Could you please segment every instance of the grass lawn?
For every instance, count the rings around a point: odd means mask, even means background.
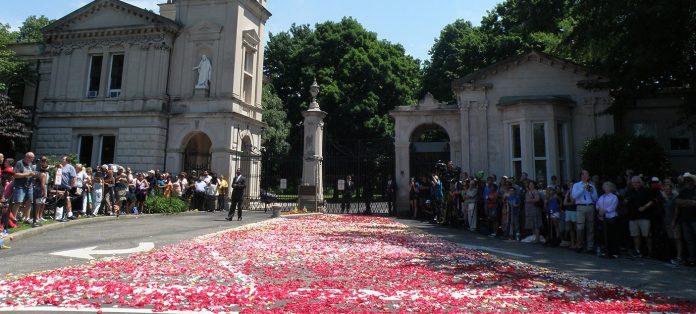
[[[29,229],[33,229],[32,228],[31,224],[20,223],[18,227],[9,229],[8,232],[10,234],[17,233],[17,232]],[[58,223],[54,220],[48,220],[40,223],[45,226],[48,225],[56,223]]]

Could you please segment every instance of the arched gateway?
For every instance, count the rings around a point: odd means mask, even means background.
[[[182,168],[185,172],[190,173],[195,170],[199,172],[205,170],[210,170],[211,166],[211,151],[212,143],[209,137],[204,132],[198,132],[191,135],[186,144],[183,151],[183,166]]]

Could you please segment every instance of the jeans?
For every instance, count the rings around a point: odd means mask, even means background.
[[[696,263],[696,221],[689,221],[685,222],[682,222],[682,227],[683,237],[686,243],[689,255],[688,261],[692,263]]]
[[[103,199],[103,191],[104,190],[95,188],[92,193],[93,193],[92,200],[93,200],[92,213],[90,214],[97,215],[101,207]]]

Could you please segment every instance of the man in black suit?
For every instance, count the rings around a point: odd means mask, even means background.
[[[341,213],[345,212],[350,213],[351,207],[351,200],[353,196],[353,193],[355,189],[355,185],[350,175],[348,175],[345,181],[343,194],[341,206]]]
[[[244,190],[246,187],[246,180],[244,176],[242,176],[241,169],[237,168],[235,177],[232,180],[231,185],[232,191],[231,204],[228,215],[227,220],[230,221],[233,219],[235,208],[237,209],[237,221],[242,220],[242,206],[244,194]]]
[[[385,198],[387,202],[388,210],[390,216],[394,216],[394,204],[396,196],[397,185],[395,180],[393,179],[391,175],[389,175],[387,180],[385,183],[384,192]]]

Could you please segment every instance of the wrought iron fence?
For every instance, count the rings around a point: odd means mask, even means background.
[[[323,185],[324,197],[323,208],[326,213],[359,213],[388,214],[392,203],[386,190],[388,179],[394,172],[393,145],[391,141],[326,140],[324,147],[323,168]],[[260,172],[249,174],[250,182],[259,182],[259,193],[246,193],[244,207],[249,210],[262,211],[270,210],[271,206],[280,206],[282,210],[287,211],[298,208],[298,188],[301,184],[303,160],[301,154],[295,153],[280,155],[265,152],[257,155],[247,154],[236,156],[242,164],[260,163]],[[340,181],[345,180],[347,176],[352,176],[355,189],[348,195]]]

